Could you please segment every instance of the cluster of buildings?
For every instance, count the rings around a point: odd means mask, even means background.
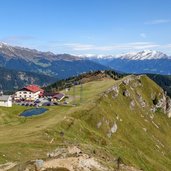
[[[23,101],[28,102],[33,102],[40,99],[44,98],[48,98],[51,102],[58,102],[65,98],[65,95],[61,93],[49,93],[43,92],[45,91],[38,86],[36,85],[29,85],[19,90],[13,95],[3,95],[3,92],[0,92],[0,106],[7,107],[12,107],[12,103],[15,102],[19,102]]]

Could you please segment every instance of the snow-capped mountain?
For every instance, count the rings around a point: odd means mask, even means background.
[[[93,54],[81,55],[79,57],[87,58],[100,59],[113,59],[118,58],[132,60],[143,60],[160,59],[167,59],[171,58],[170,56],[168,56],[162,52],[158,51],[146,50],[139,52],[132,52],[126,53],[115,55],[97,55]]]
[[[148,73],[163,74],[170,75],[171,73],[171,57],[161,52],[157,51],[147,50],[143,50],[145,51],[137,52],[133,52],[124,54],[116,55],[100,55],[88,57],[88,59],[95,61],[101,64],[119,71],[130,73]]]
[[[138,52],[132,52],[124,54],[116,55],[115,58],[127,59],[132,60],[144,60],[159,59],[169,59],[170,57],[163,53],[159,51],[145,50],[143,51],[136,53]]]

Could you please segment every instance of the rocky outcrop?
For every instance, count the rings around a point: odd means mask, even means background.
[[[112,93],[112,98],[114,99],[118,96],[119,92],[119,86],[117,85],[115,85],[109,89],[105,92],[103,93],[106,95],[110,93],[111,91]]]
[[[43,159],[34,160],[36,161],[31,161],[26,163],[26,166],[21,168],[21,171],[57,171],[55,170],[64,171],[90,171],[94,170],[101,171],[109,171],[109,169],[105,166],[96,158],[87,154],[83,153],[82,151],[79,147],[75,146],[67,146],[69,147],[64,147],[60,148],[60,147],[53,151],[54,152],[47,153],[47,157],[49,158],[42,160]]]
[[[125,85],[127,85],[134,79],[132,77],[128,77],[126,78],[121,82]]]
[[[129,97],[130,96],[130,92],[128,90],[124,90],[123,92],[123,96]]]
[[[153,102],[153,107],[152,105],[151,110],[153,113],[160,109],[170,118],[171,116],[171,100],[169,96],[167,96],[167,95],[163,90],[162,93],[157,96],[156,94],[154,95],[155,94],[151,94],[151,98]]]
[[[116,133],[116,132],[118,128],[117,124],[115,123],[117,122],[115,122],[109,131],[107,135],[109,138],[113,135],[112,134]]]
[[[166,100],[166,114],[167,114],[170,119],[171,117],[171,101],[170,97],[167,97]]]
[[[141,93],[140,95],[137,91],[137,99],[142,108],[145,108],[146,106],[147,105],[145,101],[141,95]]]
[[[135,101],[133,100],[131,100],[130,104],[130,108],[132,111],[135,107]]]

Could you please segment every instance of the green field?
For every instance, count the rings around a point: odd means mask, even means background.
[[[157,98],[161,98],[162,90],[156,84],[144,75],[140,80],[142,86],[138,86],[132,89],[137,80],[133,81],[128,85],[123,85],[122,80],[116,81],[112,79],[104,79],[100,81],[93,81],[83,85],[82,100],[80,104],[80,86],[75,86],[75,95],[74,102],[77,106],[57,106],[47,107],[49,110],[43,115],[27,118],[23,118],[18,116],[22,111],[26,110],[26,107],[16,106],[9,108],[0,108],[0,163],[5,163],[11,161],[24,162],[30,160],[41,158],[45,158],[47,152],[52,150],[59,146],[71,144],[78,144],[88,153],[93,154],[94,150],[99,157],[109,158],[109,162],[105,162],[111,167],[115,167],[112,161],[116,158],[121,157],[123,162],[128,165],[133,166],[140,169],[141,168],[146,171],[170,171],[171,165],[171,121],[160,109],[155,113],[151,113],[150,109],[153,104],[151,97],[151,93],[157,94]],[[117,97],[113,98],[113,92],[111,91],[103,93],[108,89],[114,85],[119,85],[119,93]],[[146,102],[146,107],[143,108],[137,98],[137,93],[139,93]],[[116,133],[109,134],[113,124],[117,124],[117,129]],[[72,104],[74,90],[72,89],[66,93],[70,96]],[[133,110],[129,108],[131,100],[135,100],[135,106]],[[131,93],[129,97],[122,96],[125,89]],[[64,132],[62,137],[60,132]]]
[[[68,116],[76,111],[83,110],[86,106],[79,106],[74,107],[64,106],[56,106],[48,107],[48,111],[43,115],[26,118],[20,117],[18,115],[29,107],[18,106],[14,106],[11,108],[5,108],[1,107],[0,110],[0,163],[4,163],[8,161],[26,161],[31,159],[40,157],[44,156],[49,149],[53,149],[58,141],[53,144],[49,144],[51,137],[46,137],[46,133],[50,129],[52,129],[67,116]],[[98,97],[99,93],[108,88],[113,84],[114,80],[108,80],[106,85],[106,81],[102,81],[98,82],[98,81],[87,83],[84,87],[85,92],[84,99],[84,105],[87,103],[88,99],[93,96]],[[80,87],[76,87],[76,91],[77,97],[80,95],[79,88]],[[59,138],[59,144],[61,141]],[[94,91],[91,90],[93,87]]]

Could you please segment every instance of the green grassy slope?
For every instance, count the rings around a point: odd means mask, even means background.
[[[43,115],[29,118],[21,118],[17,115],[26,108],[14,106],[12,109],[0,108],[0,163],[4,163],[10,161],[14,161],[23,162],[29,160],[45,157],[47,152],[54,149],[58,146],[72,144],[79,144],[81,148],[92,155],[103,158],[104,162],[108,165],[113,168],[116,166],[114,160],[120,157],[125,164],[148,171],[169,171],[171,167],[171,154],[170,150],[171,144],[171,121],[166,115],[162,113],[162,110],[158,110],[154,113],[152,113],[151,109],[154,104],[151,96],[155,95],[157,99],[161,98],[163,92],[161,88],[147,77],[145,76],[139,77],[129,76],[117,81],[108,78],[97,81],[93,81],[83,84],[83,99],[80,105],[80,86],[76,86],[76,103],[79,104],[75,107],[64,106],[48,107],[49,111]],[[140,95],[145,102],[145,107],[142,107],[142,100],[140,100]],[[131,81],[127,84],[122,81],[126,79]],[[73,92],[72,88],[67,94],[72,95]],[[129,95],[125,97],[125,90],[127,90]],[[131,101],[134,101],[134,105],[130,106]],[[116,87],[119,91],[117,96]],[[114,85],[114,90],[110,89]],[[61,137],[61,132],[65,135]]]
[[[127,163],[134,164],[140,168],[142,168],[145,170],[170,170],[167,168],[171,168],[171,156],[168,151],[170,147],[171,143],[170,135],[171,135],[169,130],[171,125],[170,120],[160,113],[154,113],[154,119],[151,119],[152,113],[149,112],[150,108],[148,106],[143,109],[142,108],[137,101],[135,109],[131,110],[129,107],[130,101],[134,98],[136,102],[136,90],[130,90],[128,86],[127,88],[131,93],[131,97],[124,97],[121,92],[116,99],[112,100],[111,94],[107,97],[103,97],[99,102],[96,108],[87,113],[90,117],[86,116],[88,123],[92,123],[90,125],[96,129],[96,125],[100,122],[102,122],[102,126],[98,132],[102,133],[103,136],[107,135],[109,130],[115,122],[118,126],[118,130],[110,139],[111,144],[109,148],[115,155],[119,156]],[[139,90],[137,89],[144,97],[145,101],[150,105],[152,105],[152,101],[151,101],[149,96],[151,91],[159,91],[159,87],[153,86],[155,87],[144,87]],[[152,122],[157,123],[155,124],[160,125],[158,129]],[[144,78],[143,83],[150,80]],[[124,90],[126,86],[123,86],[120,91]],[[152,85],[154,85],[149,83],[145,85]],[[146,133],[143,129],[147,129]],[[117,117],[122,119],[120,121]],[[96,123],[93,122],[96,121]]]
[[[162,93],[161,88],[148,78],[144,76],[140,78],[141,85],[133,89],[129,87],[133,87],[136,81],[132,81],[129,85],[125,85],[120,81],[114,83],[120,85],[119,94],[116,98],[112,98],[112,92],[107,93],[102,97],[95,102],[97,103],[92,103],[90,109],[83,110],[78,112],[74,113],[71,118],[67,120],[67,125],[64,121],[58,128],[64,131],[67,130],[65,135],[71,139],[69,140],[75,140],[75,142],[86,143],[91,145],[95,149],[99,147],[103,147],[104,148],[116,157],[121,157],[123,161],[129,165],[133,165],[138,168],[142,168],[143,170],[156,171],[156,170],[169,171],[171,167],[171,155],[170,151],[171,141],[171,134],[170,130],[171,126],[171,120],[168,119],[166,115],[159,110],[155,113],[152,113],[150,110],[153,105],[153,102],[151,98],[151,94],[156,94],[159,99]],[[146,107],[142,107],[137,97],[137,93],[141,95],[146,103]],[[110,130],[116,123],[118,130],[110,136]],[[130,97],[122,96],[126,88],[130,93]],[[133,99],[135,101],[135,105],[134,109],[130,109],[130,103]],[[70,124],[69,128],[66,126]]]
[[[14,106],[11,108],[6,108],[0,107],[0,163],[2,163],[13,160],[20,161],[26,161],[36,157],[44,156],[48,150],[54,147],[53,144],[49,144],[50,138],[47,140],[47,136],[46,131],[51,128],[55,127],[60,121],[64,119],[64,117],[78,110],[83,107],[77,106],[79,107],[60,106],[48,107],[49,110],[45,114],[38,116],[27,118],[17,116],[23,111],[27,109],[26,107],[18,106]],[[92,83],[96,88],[93,92],[95,96],[98,96],[99,92],[104,90],[112,86],[115,80],[109,80],[107,81],[96,81]],[[88,92],[86,96],[91,96],[92,92]],[[85,87],[89,87],[88,83]],[[76,93],[80,92],[76,90]]]

